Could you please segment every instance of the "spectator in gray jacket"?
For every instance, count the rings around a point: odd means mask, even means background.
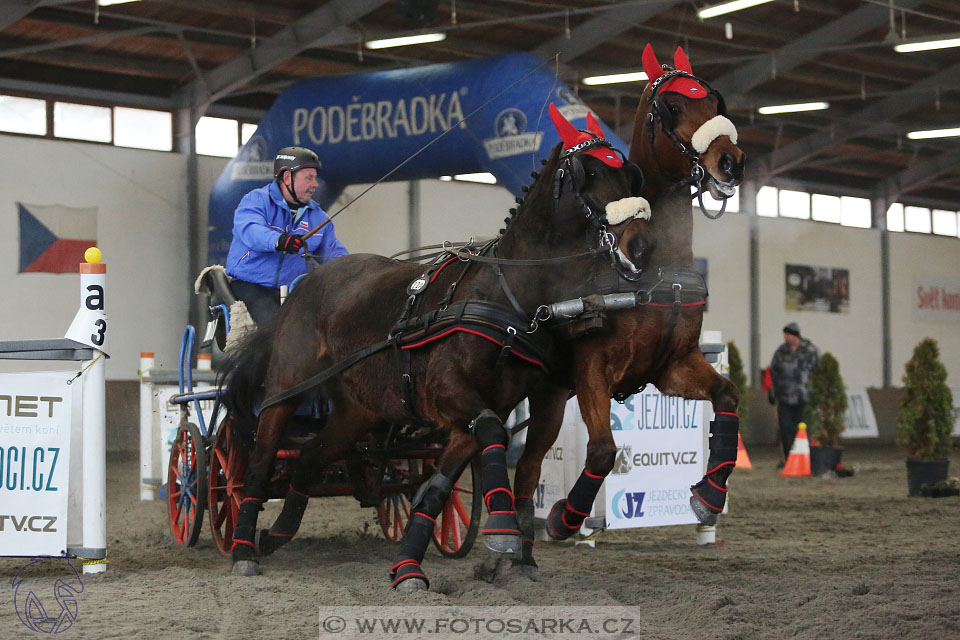
[[[802,337],[798,325],[793,321],[783,328],[784,343],[776,350],[770,365],[774,396],[778,407],[778,419],[784,456],[788,456],[798,429],[798,425],[803,419],[803,414],[809,393],[808,384],[812,373],[819,361],[819,351],[809,340]]]

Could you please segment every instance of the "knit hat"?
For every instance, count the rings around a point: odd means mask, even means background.
[[[799,337],[801,336],[800,329],[796,322],[792,322],[783,327],[783,332],[789,334]]]

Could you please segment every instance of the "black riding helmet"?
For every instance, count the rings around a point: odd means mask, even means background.
[[[293,146],[281,148],[275,156],[274,165],[274,175],[278,183],[282,183],[282,175],[285,170],[291,172],[291,184],[295,173],[301,169],[312,168],[318,171],[321,169],[321,163],[316,153],[309,149],[303,147]],[[291,193],[299,206],[304,206],[307,204],[300,201],[296,193]]]

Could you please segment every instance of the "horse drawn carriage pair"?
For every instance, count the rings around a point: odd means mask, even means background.
[[[480,532],[489,550],[510,555],[521,570],[535,571],[532,497],[544,455],[556,440],[567,399],[575,392],[589,435],[584,469],[566,498],[554,504],[545,526],[552,539],[565,539],[578,531],[616,457],[610,422],[610,401],[653,383],[662,393],[712,401],[714,410],[706,474],[691,490],[690,506],[701,522],[714,521],[724,505],[727,478],[736,462],[738,390],[707,363],[698,347],[707,288],[693,267],[691,190],[725,200],[742,180],[744,156],[718,93],[694,74],[679,48],[672,67],[659,64],[648,44],[642,61],[650,81],[641,97],[628,158],[612,147],[591,115],[586,132],[575,129],[551,104],[551,118],[561,138],[498,237],[480,247],[451,248],[425,266],[369,255],[349,255],[314,268],[286,299],[274,326],[260,328],[228,364],[218,398],[230,413],[214,436],[186,424],[175,447],[178,457],[171,466],[171,523],[190,540],[205,496],[218,547],[232,553],[234,574],[259,574],[259,559],[295,536],[309,496],[351,494],[380,505],[381,527],[394,539],[403,527],[397,561],[390,569],[392,585],[403,592],[429,588],[421,563],[431,539],[450,555],[470,549],[482,505],[489,515]],[[511,486],[505,458],[507,415],[526,397],[530,408],[526,443]],[[331,409],[311,416],[310,438],[294,446],[305,400],[319,388]],[[255,534],[262,501],[283,496],[284,508],[269,530]],[[468,465],[474,474],[469,488],[458,483]]]

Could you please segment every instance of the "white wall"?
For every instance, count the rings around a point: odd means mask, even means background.
[[[19,243],[16,202],[98,208],[98,241],[108,268],[107,312],[111,322],[111,359],[107,365],[107,379],[136,379],[139,351],[154,351],[161,366],[175,368],[196,274],[188,274],[186,159],[178,154],[125,149],[101,145],[0,135],[5,154],[0,154],[0,220],[7,232],[0,237],[0,263],[6,312],[0,319],[0,339],[61,338],[78,307],[79,277],[73,274],[17,274]],[[848,386],[879,386],[882,382],[880,232],[779,218],[759,218],[761,365],[765,365],[782,339],[781,327],[794,320],[821,350],[836,354]],[[917,321],[912,316],[913,277],[957,278],[960,273],[960,240],[912,234],[891,234],[893,381],[896,386],[916,343],[925,336],[936,337],[955,386],[960,372],[960,339],[957,322]],[[750,362],[749,291],[749,218],[733,212],[713,222],[694,212],[694,254],[709,261],[710,303],[703,328],[722,331],[725,339],[736,341],[745,363]],[[496,186],[420,180],[420,245],[495,236],[514,201],[507,191]],[[389,254],[408,248],[409,184],[389,183],[377,186],[335,219],[338,235],[350,251]],[[850,311],[846,314],[785,311],[784,264],[848,268],[851,276]],[[202,157],[199,163],[200,216],[205,219],[209,192],[226,163],[225,159]],[[0,361],[0,371],[43,368],[30,363]],[[365,189],[363,185],[349,187],[331,213]]]
[[[14,136],[0,136],[4,152],[0,156],[0,220],[7,232],[0,236],[0,268],[7,311],[0,322],[2,339],[62,338],[79,305],[79,275],[70,274],[17,273],[19,254],[19,235],[16,203],[97,208],[97,239],[108,269],[106,310],[110,323],[110,356],[106,371],[108,379],[136,378],[140,350],[154,350],[164,364],[176,363],[176,346],[186,318],[187,298],[182,294],[188,281],[186,229],[186,162],[179,154],[126,149],[88,143],[44,140]],[[47,368],[7,362],[5,370]],[[64,363],[54,368],[69,368]]]
[[[913,296],[914,276],[924,280],[949,279],[960,279],[960,239],[905,233],[890,233],[891,272],[891,292],[892,376],[891,383],[895,386],[901,386],[906,363],[911,357],[916,344],[927,336],[938,340],[941,359],[948,371],[950,384],[955,387],[960,386],[960,322],[946,318],[939,320],[915,319],[913,315],[914,300]]]
[[[797,322],[804,337],[809,338],[822,352],[830,352],[838,359],[842,376],[848,386],[882,386],[882,322],[880,232],[875,230],[847,228],[839,225],[781,218],[759,218],[761,312],[760,317],[761,347],[760,362],[766,367],[782,340],[782,328],[789,322]],[[850,278],[850,304],[848,313],[834,313],[811,311],[787,312],[785,306],[785,264],[792,264],[849,269]]]
[[[729,213],[716,220],[710,220],[694,209],[694,256],[700,258],[706,258],[708,263],[708,307],[703,320],[703,330],[721,330],[725,342],[735,341],[745,366],[749,369],[750,355],[750,343],[749,308],[750,302],[749,279],[749,218],[746,214]]]

